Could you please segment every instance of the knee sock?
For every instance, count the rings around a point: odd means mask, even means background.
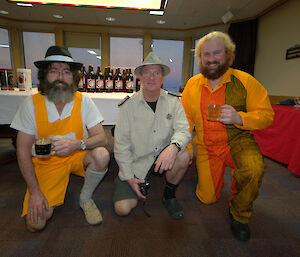
[[[170,183],[166,181],[166,185],[164,191],[164,198],[167,199],[175,198],[175,192],[177,188],[178,185],[175,185]]]
[[[105,175],[107,171],[106,169],[104,172],[96,172],[89,169],[87,169],[85,175],[84,185],[83,186],[80,195],[80,201],[82,202],[86,202],[90,200],[94,191]]]

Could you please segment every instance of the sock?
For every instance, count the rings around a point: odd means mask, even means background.
[[[164,198],[167,199],[175,198],[175,192],[177,188],[178,185],[175,185],[170,183],[166,181],[166,185],[164,191]]]
[[[98,172],[87,169],[85,175],[84,185],[83,186],[80,195],[80,201],[82,202],[86,202],[90,200],[94,191],[105,175],[107,171],[107,169],[103,172]]]

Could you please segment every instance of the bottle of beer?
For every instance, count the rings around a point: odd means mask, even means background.
[[[119,67],[116,71],[115,76],[114,83],[115,81],[115,92],[123,92],[123,80],[122,75],[120,71],[120,69]]]
[[[104,84],[104,80],[102,71],[101,70],[100,65],[98,65],[96,74],[95,79],[96,83],[95,92],[105,92]]]
[[[107,69],[107,74],[105,78],[105,91],[109,93],[112,92],[113,92],[114,88],[112,87],[114,87],[113,82],[113,76],[111,71],[109,67]]]
[[[126,77],[126,92],[129,93],[133,93],[134,83],[134,79],[131,69],[128,69],[128,73]]]
[[[140,89],[140,79],[138,78],[136,78],[136,91],[137,93]]]
[[[87,76],[87,92],[95,92],[95,77],[93,67],[90,63]]]
[[[78,91],[83,92],[85,92],[87,87],[87,82],[86,77],[87,79],[87,74],[85,69],[85,65],[83,65],[81,69],[81,76],[78,86]]]

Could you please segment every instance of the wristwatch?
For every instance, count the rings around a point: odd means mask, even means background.
[[[181,152],[181,147],[179,143],[175,142],[171,143],[174,144],[177,148],[179,153],[180,150]]]
[[[82,150],[86,150],[86,145],[83,139],[82,141],[81,139],[80,144],[80,149]]]

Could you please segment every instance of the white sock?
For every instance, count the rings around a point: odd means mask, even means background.
[[[80,195],[80,201],[82,202],[86,202],[90,200],[94,191],[105,175],[107,171],[107,169],[103,172],[98,172],[87,169],[85,175],[84,185],[83,186]]]

